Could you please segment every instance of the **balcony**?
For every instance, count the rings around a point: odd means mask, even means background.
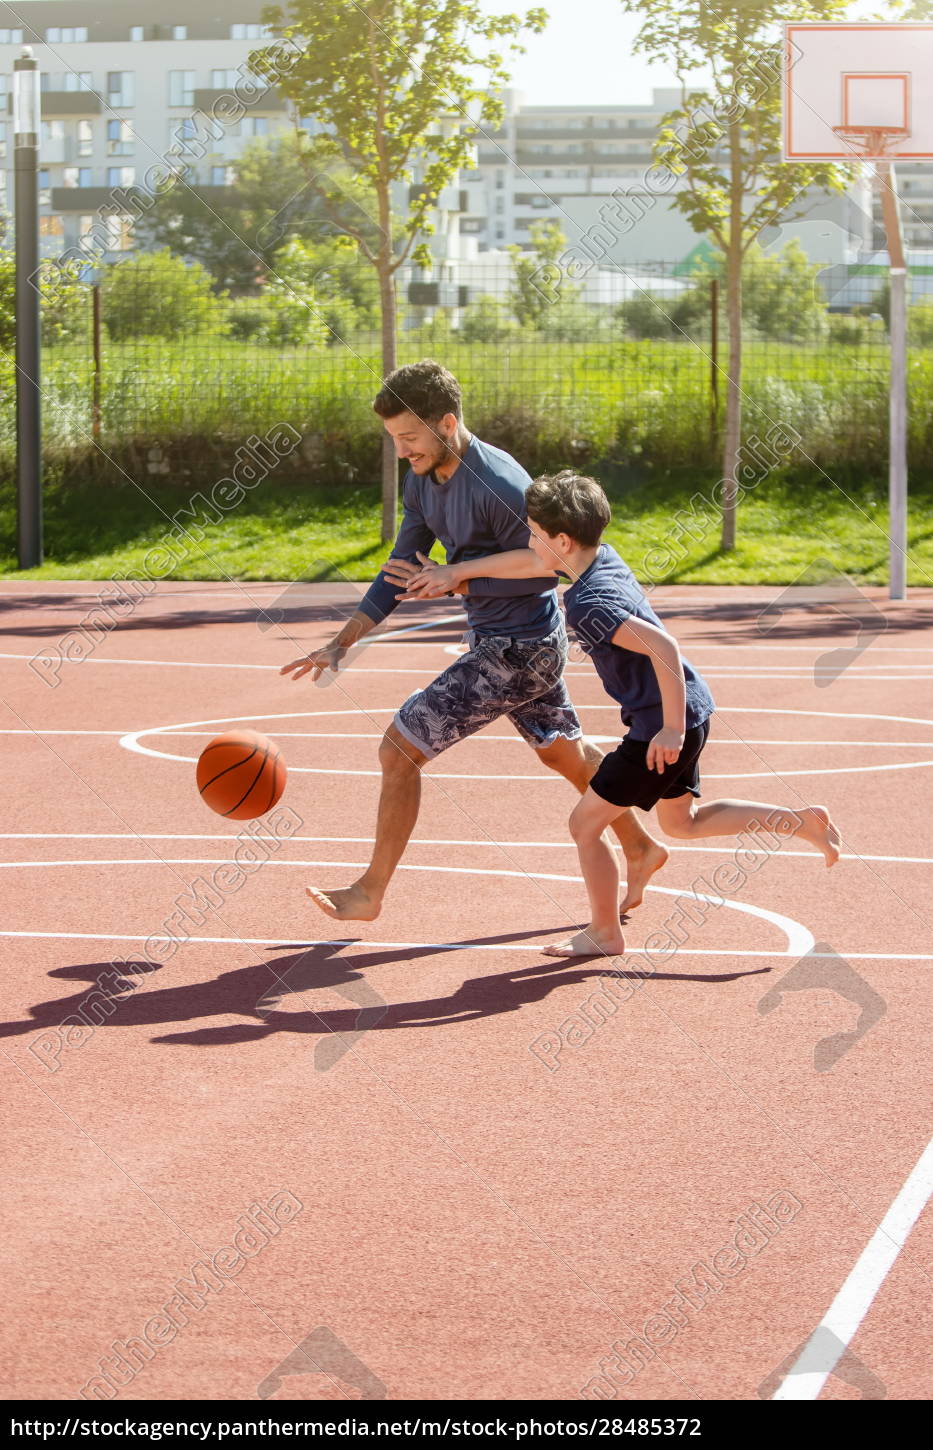
[[[230,87],[208,88],[195,89],[193,95],[194,109],[209,114],[215,103],[222,97],[226,98],[225,104],[229,105],[229,98],[240,99],[248,113],[257,115],[276,114],[283,114],[286,109],[285,98],[274,88],[269,88],[258,95],[255,99],[251,99],[251,84],[245,81],[242,85],[242,94],[238,96],[236,86]]]
[[[41,119],[76,118],[83,118],[100,115],[102,110],[102,100],[98,93],[86,90],[64,91],[41,91]],[[12,94],[9,94],[7,107],[8,114],[12,114]]]

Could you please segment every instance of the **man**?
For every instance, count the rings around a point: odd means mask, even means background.
[[[596,746],[582,740],[581,727],[562,678],[568,644],[551,575],[540,579],[472,579],[463,586],[471,647],[429,685],[406,699],[379,745],[382,783],[372,859],[362,876],[348,887],[330,890],[308,887],[308,895],[324,913],[339,920],[374,920],[379,914],[385,892],[412,833],[420,808],[422,767],[444,750],[506,714],[545,764],[562,775],[583,795],[602,757]],[[349,621],[328,644],[283,667],[296,681],[310,671],[316,680],[327,667],[336,671],[348,650],[385,618],[437,539],[444,545],[449,563],[528,546],[529,535],[523,497],[532,479],[510,455],[478,440],[463,425],[460,384],[448,370],[430,360],[399,368],[386,379],[372,406],[410,467],[403,486],[404,515],[392,555]],[[629,812],[617,828],[628,862],[628,906],[638,905],[645,881],[668,857]]]

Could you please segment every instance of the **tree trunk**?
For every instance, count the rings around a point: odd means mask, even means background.
[[[389,434],[383,430],[382,476],[382,514],[381,537],[383,543],[394,540],[398,525],[398,462],[394,444]],[[383,379],[396,369],[396,318],[397,314],[394,271],[380,269],[379,275],[381,310],[382,351],[382,367]]]
[[[722,474],[722,521],[721,550],[728,551],[734,550],[736,539],[737,476],[742,432],[742,258],[740,246],[734,243],[727,252],[727,304],[729,337],[726,410]]]

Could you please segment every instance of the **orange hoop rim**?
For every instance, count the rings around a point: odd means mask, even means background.
[[[886,156],[889,147],[894,141],[908,137],[911,133],[909,127],[901,126],[847,125],[833,126],[833,130],[841,139],[856,141],[861,140],[863,148],[861,152],[853,152],[853,155],[860,155],[868,158]]]

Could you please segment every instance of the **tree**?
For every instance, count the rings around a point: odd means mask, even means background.
[[[804,214],[811,203],[804,194],[809,186],[842,191],[849,173],[845,169],[824,163],[786,164],[780,161],[780,21],[843,18],[847,0],[699,0],[620,0],[626,11],[644,18],[635,49],[675,70],[681,83],[682,106],[665,117],[655,147],[655,173],[683,181],[671,199],[698,232],[710,235],[724,255],[729,344],[723,459],[721,548],[729,551],[735,547],[737,475],[742,434],[742,263],[763,227]],[[711,83],[707,89],[688,90],[689,74],[700,69],[711,72]]]
[[[503,342],[516,331],[516,325],[510,316],[507,307],[492,295],[485,294],[480,296],[465,309],[459,335],[467,343],[496,343]]]
[[[816,277],[822,267],[822,263],[811,263],[799,242],[795,239],[787,243],[779,253],[765,253],[757,244],[750,247],[745,258],[742,278],[743,310],[759,334],[766,337],[795,342],[814,341],[826,335],[828,323],[827,307]]]
[[[111,338],[121,340],[139,336],[169,337],[211,330],[218,335],[227,330],[223,301],[214,295],[211,275],[198,263],[188,264],[166,251],[144,253],[107,268],[101,284],[101,309],[103,321]]]
[[[478,0],[328,0],[291,0],[286,14],[276,5],[262,12],[273,33],[300,46],[302,54],[283,71],[275,44],[250,55],[249,69],[272,80],[300,116],[314,117],[327,133],[333,162],[348,161],[374,195],[377,235],[334,207],[332,189],[325,175],[308,173],[337,227],[356,240],[360,254],[377,272],[380,300],[383,374],[396,367],[397,311],[395,289],[397,271],[409,257],[429,266],[431,257],[424,239],[432,230],[430,214],[441,192],[472,159],[472,139],[479,127],[496,130],[504,113],[498,90],[509,79],[501,41],[512,54],[520,50],[516,39],[523,27],[540,32],[547,18],[540,8],[524,15],[487,16]],[[382,539],[391,540],[397,527],[398,469],[392,440],[384,434]],[[413,180],[416,165],[421,172],[419,185],[411,190],[406,213],[393,214],[393,186]]]
[[[557,222],[535,222],[528,231],[532,247],[526,250],[514,244],[508,248],[512,258],[513,278],[510,290],[510,302],[514,316],[522,327],[539,329],[549,307],[558,305],[534,280],[544,265],[554,265],[567,247],[566,237]],[[564,283],[561,290],[560,301],[569,302],[577,298],[581,288]]]
[[[233,164],[234,177],[219,199],[215,192],[208,202],[197,187],[180,183],[159,195],[134,226],[135,239],[146,249],[167,249],[177,256],[201,263],[223,288],[254,286],[258,275],[272,268],[278,251],[294,235],[308,239],[335,231],[318,196],[308,185],[306,169],[313,144],[309,138],[288,132],[273,138],[257,138],[246,146]]]

